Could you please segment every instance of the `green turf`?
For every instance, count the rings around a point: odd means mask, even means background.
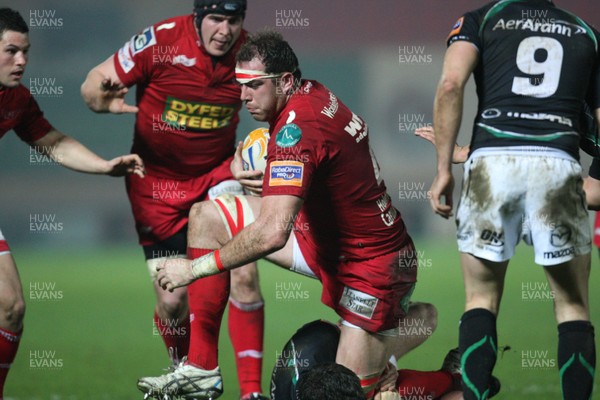
[[[13,249],[21,273],[27,305],[25,332],[18,356],[10,375],[5,392],[7,399],[73,399],[142,399],[134,384],[139,376],[160,374],[167,365],[166,352],[152,325],[153,295],[140,250],[132,244],[126,248],[111,248],[80,251],[70,248],[47,251],[19,248]],[[530,250],[521,246],[509,270],[499,323],[499,346],[510,346],[499,359],[496,371],[504,386],[499,399],[559,399],[560,395],[557,368],[544,368],[556,362],[556,337],[551,302],[547,299],[527,300],[523,297],[547,297],[545,289],[531,289],[545,282],[542,270],[532,264]],[[420,254],[419,284],[413,299],[435,303],[439,311],[438,329],[430,340],[400,361],[400,367],[419,369],[437,369],[448,349],[457,345],[457,322],[462,312],[464,298],[457,253],[452,242],[440,243],[417,241]],[[335,314],[320,303],[320,283],[279,269],[262,262],[260,268],[262,289],[266,302],[266,331],[263,383],[267,389],[271,369],[277,354],[291,334],[304,323],[319,318],[336,319]],[[224,400],[237,399],[238,388],[230,343],[225,333],[221,338],[220,360],[225,382]],[[591,290],[592,319],[600,327],[600,295],[597,290]],[[594,254],[591,288],[600,288],[597,254]],[[35,299],[37,295],[55,299]]]

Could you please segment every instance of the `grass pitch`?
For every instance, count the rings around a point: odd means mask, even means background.
[[[24,336],[5,389],[6,399],[18,400],[141,399],[143,395],[134,387],[138,376],[162,374],[168,363],[166,351],[152,323],[154,298],[141,251],[133,243],[127,247],[80,250],[68,248],[43,251],[26,248],[12,248],[20,271],[27,305]],[[556,362],[556,329],[553,317],[552,298],[541,269],[533,264],[531,250],[521,245],[509,269],[502,307],[498,323],[500,354],[495,373],[502,381],[502,391],[497,399],[559,399],[560,395]],[[454,242],[436,243],[416,240],[419,253],[419,284],[412,299],[431,302],[437,306],[439,314],[438,328],[428,342],[398,362],[400,367],[429,370],[438,369],[446,352],[457,344],[458,321],[463,310],[464,298],[458,255]],[[271,369],[282,346],[302,324],[318,318],[336,321],[336,315],[320,303],[320,283],[261,262],[260,267],[262,292],[266,302],[266,330],[262,387],[267,391]],[[220,347],[220,363],[224,376],[225,400],[237,399],[239,395],[232,350],[227,334],[227,316],[224,316]],[[591,291],[592,320],[600,327],[598,255],[595,249],[593,256]],[[600,399],[600,374],[596,373],[596,398]]]

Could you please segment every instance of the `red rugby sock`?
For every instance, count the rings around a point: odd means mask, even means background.
[[[242,397],[255,392],[262,393],[261,386],[261,378],[263,354],[264,318],[264,303],[261,301],[253,303],[241,303],[230,298],[228,320],[229,333],[236,359],[238,378]]]
[[[453,389],[453,377],[451,373],[447,371],[419,371],[402,369],[398,371],[397,388],[398,392],[402,398],[427,398],[436,399],[446,393]]]
[[[0,329],[0,399],[4,398],[3,397],[4,384],[11,365],[16,355],[20,342],[22,332],[14,333],[4,329]]]
[[[198,366],[204,369],[211,370],[218,366],[218,343],[221,321],[229,297],[230,277],[229,271],[197,280],[188,286],[188,296],[190,312],[190,322],[191,330],[188,360],[192,365]],[[196,259],[215,250],[192,248],[188,247],[188,259]]]

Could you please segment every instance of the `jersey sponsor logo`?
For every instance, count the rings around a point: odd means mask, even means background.
[[[579,34],[585,34],[586,32],[584,28],[578,25],[565,21],[558,20],[538,21],[531,19],[511,19],[505,20],[502,18],[496,22],[491,31],[502,30],[519,30],[546,33],[557,34],[569,37]]]
[[[269,182],[269,186],[289,186],[302,187],[304,164],[296,161],[273,161],[270,165],[270,169],[269,173],[270,177]]]
[[[463,25],[464,20],[464,16],[457,20],[448,36],[448,38],[449,38],[460,33],[461,30]]]
[[[515,118],[535,120],[544,120],[552,122],[557,123],[571,127],[573,127],[573,121],[569,118],[557,115],[545,113],[535,113],[537,112],[527,113],[508,111],[507,116],[511,118]]]
[[[488,229],[484,229],[482,233],[480,237],[480,238],[485,244],[498,247],[504,245],[503,232],[496,232]]]
[[[297,144],[301,140],[302,136],[302,130],[297,125],[292,123],[288,123],[282,127],[276,136],[276,142],[277,146],[285,148],[291,147]]]
[[[527,113],[529,112],[506,111],[505,115],[510,118],[515,118],[531,120],[549,121],[555,123],[557,123],[571,127],[573,127],[573,123],[571,119],[567,117],[562,116],[543,112],[535,112]],[[501,117],[503,114],[503,112],[497,108],[485,109],[481,114],[482,119],[492,119]]]
[[[397,218],[398,212],[395,207],[393,207],[391,199],[387,192],[384,192],[376,201],[377,206],[381,212],[380,216],[383,222],[387,226],[392,226]]]
[[[352,118],[348,125],[343,129],[348,133],[356,140],[356,143],[358,143],[364,138],[368,135],[368,128],[366,124],[360,117],[353,113],[352,114]]]
[[[130,45],[133,55],[134,55],[153,45],[157,44],[153,27],[148,27],[143,31],[139,34],[135,36],[131,39],[131,43]]]
[[[546,252],[544,252],[543,257],[545,259],[553,259],[565,257],[570,256],[575,254],[575,247],[573,246],[568,248],[554,251]]]
[[[339,304],[352,313],[368,319],[372,319],[374,313],[378,303],[378,299],[371,295],[359,291],[346,286],[340,299]]]
[[[174,57],[173,56],[172,64],[175,65],[180,64],[187,67],[191,67],[195,65],[197,60],[194,56],[194,58],[189,58],[184,55],[178,55]]]
[[[157,27],[156,31],[159,31],[165,29],[171,29],[175,27],[176,25],[175,21],[170,23],[166,23],[162,24]]]
[[[339,103],[337,98],[330,90],[329,92],[329,104],[323,108],[322,112],[320,113],[325,115],[331,119],[333,119],[339,107]]]
[[[551,233],[550,238],[550,242],[552,246],[557,247],[562,247],[566,245],[570,241],[572,233],[570,228],[563,225],[558,225]]]
[[[0,108],[0,119],[6,120],[15,119],[19,117],[25,110],[25,109],[2,110]]]
[[[125,73],[129,73],[134,67],[135,63],[131,57],[129,48],[130,46],[126,43],[118,52],[118,60],[121,67]]]
[[[235,107],[228,105],[220,105],[189,101],[177,99],[173,97],[168,97],[165,106],[162,119],[166,123],[171,125],[179,130],[189,129],[196,130],[209,130],[220,129],[230,125],[232,119],[235,114]]]

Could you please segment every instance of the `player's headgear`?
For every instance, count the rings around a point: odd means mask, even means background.
[[[247,5],[247,0],[194,0],[194,11],[196,15],[196,23],[199,27],[204,17],[209,14],[220,14],[228,16],[240,16],[244,19]]]

